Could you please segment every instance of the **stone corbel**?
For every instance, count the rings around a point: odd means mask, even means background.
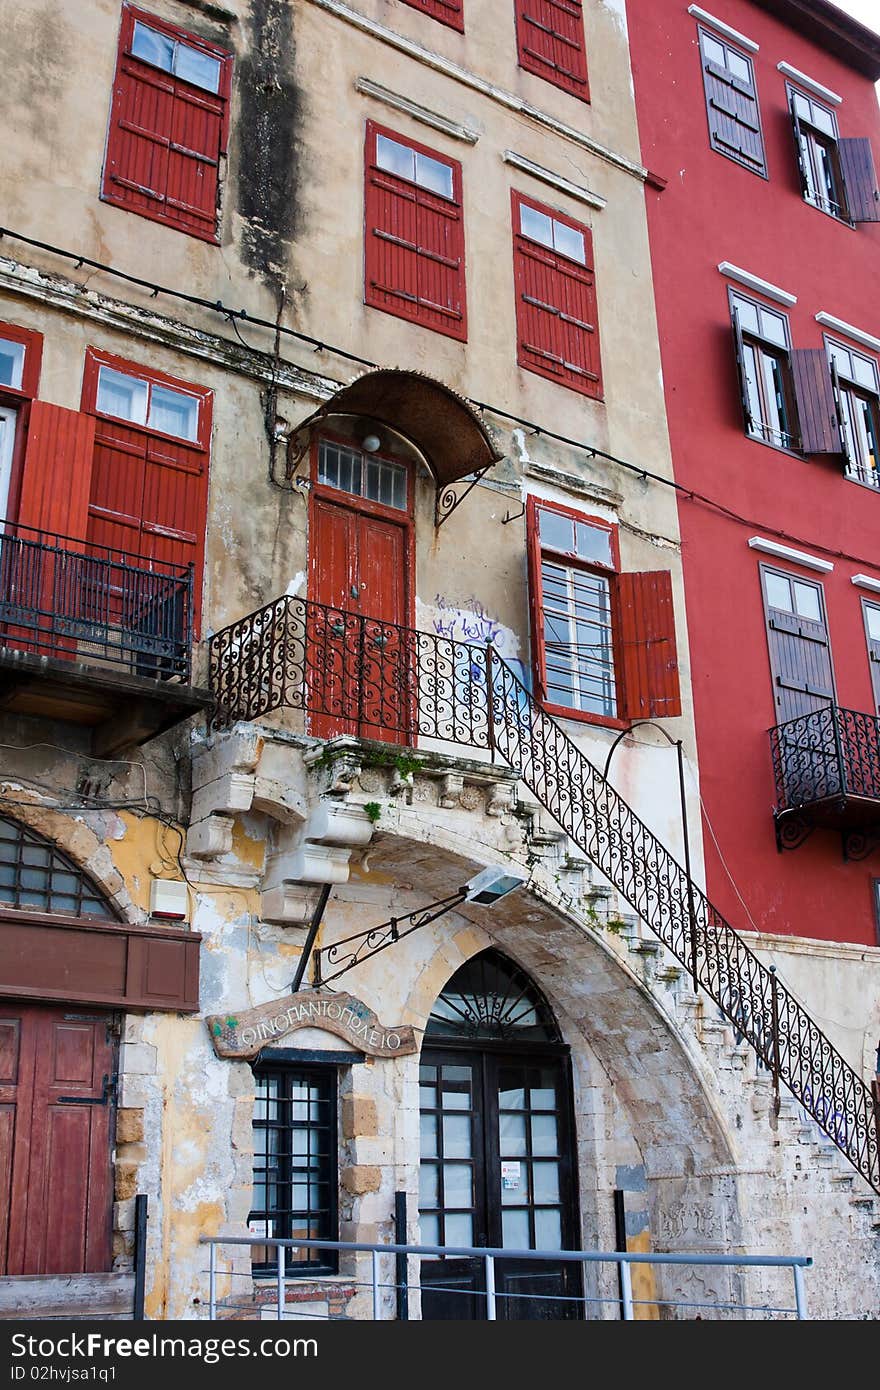
[[[284,881],[276,886],[263,892],[261,896],[261,917],[263,921],[284,926],[307,926],[311,921],[319,901],[322,885],[314,885]]]
[[[513,811],[515,803],[516,785],[509,782],[493,782],[489,787],[486,805],[486,814],[491,817],[500,817]]]
[[[440,807],[450,809],[460,805],[460,801],[464,786],[464,775],[449,773],[440,778],[439,801]]]
[[[251,809],[254,795],[255,770],[263,749],[263,739],[253,729],[237,730],[221,738],[210,748],[204,749],[193,761],[193,796],[190,826],[187,835],[187,853],[197,859],[213,859],[231,852],[234,817]]]

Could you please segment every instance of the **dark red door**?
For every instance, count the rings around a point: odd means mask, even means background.
[[[307,661],[307,693],[311,732],[321,738],[343,733],[401,743],[411,743],[414,719],[412,654],[404,630],[408,621],[408,532],[406,523],[380,514],[378,507],[360,509],[324,495],[314,496],[311,525],[311,599]]]
[[[109,1017],[39,1006],[25,1006],[2,1011],[0,1024],[0,1272],[7,1275],[93,1273],[111,1269],[112,1182],[110,1140],[116,1067],[114,1042],[108,1028]]]

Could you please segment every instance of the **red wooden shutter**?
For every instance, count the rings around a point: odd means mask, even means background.
[[[542,700],[546,695],[546,660],[543,615],[543,595],[541,554],[538,517],[538,506],[535,498],[530,496],[527,500],[526,525],[528,568],[528,589],[530,620],[532,637],[532,664],[536,695]]]
[[[846,190],[846,201],[849,213],[854,222],[880,222],[880,195],[870,140],[866,138],[846,138],[838,140],[838,152]]]
[[[808,454],[838,454],[842,451],[841,436],[828,360],[823,349],[794,349],[791,354],[792,376],[797,404],[802,452]]]
[[[522,199],[513,194],[514,237],[514,267],[519,365],[592,397],[601,398],[602,386],[595,281],[592,266],[592,241],[589,229],[570,222],[584,236],[587,264],[582,265],[522,235],[520,231],[519,209]]]
[[[463,230],[460,164],[368,122],[366,149],[365,303],[462,341],[467,337]],[[374,159],[377,133],[446,164],[453,171],[453,196],[451,200],[379,168]]]
[[[464,33],[463,0],[403,0],[403,2],[458,30]]]
[[[516,25],[519,62],[520,66],[584,100],[589,100],[584,28],[583,6],[580,0],[516,0]]]
[[[619,652],[618,667],[622,679],[617,680],[620,716],[629,719],[679,716],[681,709],[671,576],[668,571],[619,574],[616,580],[616,623]]]
[[[124,13],[111,111],[102,193],[104,199],[155,220],[165,222],[204,240],[218,241],[216,225],[220,161],[224,152],[231,57],[214,48],[211,53],[222,61],[220,92],[215,95],[129,54],[135,16],[128,9]],[[150,26],[199,46],[197,38],[146,16]]]
[[[31,407],[26,451],[17,520],[20,524],[41,532],[58,534],[85,541],[96,423],[90,416],[41,401],[35,401]]]

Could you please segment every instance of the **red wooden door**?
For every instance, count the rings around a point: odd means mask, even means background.
[[[408,617],[407,526],[367,509],[363,511],[323,496],[314,497],[311,525],[311,597],[316,607],[309,609],[306,681],[311,733],[324,738],[343,733],[401,743],[410,742],[414,715],[412,653],[404,632]]]
[[[112,1181],[110,1151],[115,1049],[106,1017],[40,1006],[26,1006],[5,1011],[0,1020],[0,1273],[8,1275],[93,1273],[110,1270],[111,1256]]]

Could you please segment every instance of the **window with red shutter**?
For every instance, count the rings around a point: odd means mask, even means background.
[[[212,400],[212,392],[89,348],[84,376],[83,409],[96,417],[95,442],[88,501],[87,541],[172,566],[193,565],[197,636],[200,591],[204,555]]]
[[[584,515],[561,504],[531,497],[526,504],[531,615],[536,689],[545,708],[566,717],[614,725],[638,718],[678,716],[681,712],[671,578],[668,572],[620,573],[616,527],[605,519]]]
[[[467,338],[461,164],[368,121],[366,139],[365,236],[365,303],[462,341]]]
[[[141,10],[124,5],[102,185],[102,199],[205,240],[218,242],[217,220],[221,162],[226,150],[232,57],[225,50]]]
[[[602,395],[602,384],[591,232],[588,228],[514,191],[512,197],[518,357],[519,365],[580,392],[600,399]]]
[[[459,31],[464,33],[463,0],[403,0],[404,3]]]
[[[518,56],[520,66],[584,100],[589,101],[583,8],[579,0],[515,0]]]

